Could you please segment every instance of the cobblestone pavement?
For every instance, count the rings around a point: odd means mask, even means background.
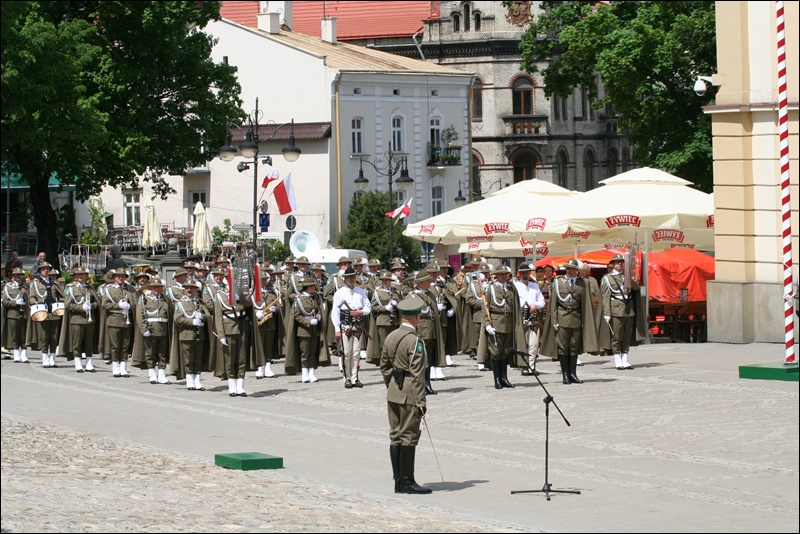
[[[182,384],[150,385],[145,371],[134,370],[130,379],[114,379],[102,361],[96,374],[78,374],[62,359],[57,369],[40,368],[34,352],[29,366],[2,361],[2,529],[9,531],[357,531],[436,532],[455,531],[624,532],[798,532],[800,460],[797,383],[738,379],[738,365],[782,361],[783,346],[769,344],[729,345],[707,343],[648,345],[630,351],[635,371],[616,371],[608,358],[587,356],[579,374],[585,384],[562,386],[556,362],[541,361],[542,381],[569,421],[568,427],[553,407],[549,427],[549,480],[555,489],[580,489],[581,495],[554,495],[550,502],[541,494],[510,495],[510,490],[541,488],[544,480],[544,393],[535,379],[508,372],[515,389],[494,390],[490,373],[478,373],[471,359],[458,354],[455,367],[445,369],[450,381],[433,383],[439,394],[428,399],[428,417],[436,455],[425,432],[418,448],[416,480],[434,490],[428,497],[392,494],[384,387],[378,370],[368,365],[362,371],[363,390],[345,390],[335,366],[319,370],[320,383],[302,384],[297,376],[245,381],[249,398],[229,398],[226,384],[204,375],[205,392],[187,391]],[[254,451],[284,457],[284,470],[236,472],[213,466],[214,453]]]

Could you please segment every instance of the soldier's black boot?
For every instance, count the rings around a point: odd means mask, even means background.
[[[431,395],[437,395],[437,392],[432,388],[430,380],[431,371],[431,367],[426,367],[425,374],[425,388],[426,394]]]
[[[578,378],[576,372],[577,365],[578,355],[572,353],[569,357],[569,379],[571,383],[578,383],[580,384],[584,382]]]
[[[422,487],[417,484],[414,478],[415,462],[415,453],[416,447],[412,446],[400,446],[400,470],[399,493],[414,494],[428,494],[433,493],[431,489]]]
[[[397,445],[390,445],[390,456],[392,465],[394,481],[394,492],[399,494],[400,490],[400,466],[401,446]]]
[[[559,358],[563,379],[563,384],[570,384],[569,367],[569,355],[560,355]]]
[[[515,388],[508,380],[507,375],[508,364],[508,360],[499,360],[500,374],[500,383],[502,387],[507,388]]]
[[[494,381],[494,385],[495,389],[502,389],[503,386],[500,380],[500,361],[495,359],[491,359]]]

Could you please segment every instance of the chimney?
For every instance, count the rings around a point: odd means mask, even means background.
[[[279,24],[287,26],[290,31],[293,26],[292,6],[293,2],[289,0],[284,1],[259,1],[259,13],[264,13],[273,12],[279,14]]]
[[[337,18],[322,18],[321,21],[321,36],[322,40],[332,44],[336,44],[337,40],[336,22]]]
[[[273,34],[280,34],[280,13],[271,12],[269,13],[258,13],[258,29]]]

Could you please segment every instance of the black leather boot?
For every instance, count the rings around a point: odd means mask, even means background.
[[[508,380],[507,375],[508,364],[508,360],[499,360],[500,374],[500,382],[502,387],[507,388],[515,388]]]
[[[502,389],[503,387],[500,378],[500,361],[495,359],[491,359],[494,381],[494,385],[495,389]]]
[[[580,384],[584,382],[578,378],[576,372],[578,356],[577,354],[571,354],[569,357],[569,379],[571,383],[578,383]]]
[[[563,384],[570,384],[569,367],[569,355],[560,355],[559,360],[563,378]]]
[[[414,494],[428,494],[433,493],[431,489],[422,487],[417,484],[414,478],[415,462],[415,453],[416,447],[412,446],[400,446],[400,470],[399,493]]]
[[[425,386],[426,394],[431,395],[437,395],[437,392],[432,388],[430,380],[431,369],[430,367],[426,367],[425,374]]]
[[[390,445],[390,456],[392,465],[394,481],[394,492],[399,494],[400,490],[400,467],[401,445]]]

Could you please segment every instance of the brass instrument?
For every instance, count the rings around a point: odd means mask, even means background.
[[[229,304],[233,307],[235,304],[235,295],[248,296],[253,293],[255,282],[254,266],[256,258],[252,255],[241,255],[233,258],[229,273],[230,287],[228,288],[230,299]]]
[[[264,315],[262,319],[258,320],[257,321],[259,327],[263,325],[273,317],[273,312],[267,311]],[[276,305],[280,300],[280,296],[278,296],[269,304],[265,306],[265,310],[269,308]]]
[[[640,250],[638,244],[631,244],[628,250],[623,255],[624,258],[623,285],[625,293],[629,295],[632,287],[632,281],[638,271],[639,257]]]

